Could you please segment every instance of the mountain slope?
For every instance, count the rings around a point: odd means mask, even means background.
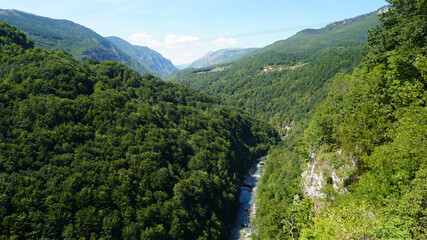
[[[307,29],[299,32],[293,36],[285,40],[278,41],[254,53],[255,54],[260,54],[272,51],[282,53],[300,53],[304,54],[321,49],[337,45],[344,42],[366,43],[368,35],[368,30],[370,29],[378,23],[378,18],[377,13],[382,12],[384,8],[378,9],[378,11],[353,18],[329,24],[323,28],[319,29]]]
[[[305,132],[299,136],[298,141],[287,141],[278,149],[271,151],[257,195],[257,209],[258,239],[426,239],[427,208],[426,204],[427,188],[427,88],[427,13],[427,1],[389,0],[393,7],[381,17],[380,25],[370,31],[367,52],[360,66],[351,73],[337,75],[333,80],[327,97],[316,109]]]
[[[0,10],[0,20],[12,25],[27,34],[28,38],[34,41],[36,46],[45,49],[49,49],[64,50],[70,53],[76,58],[84,60],[88,58],[94,58],[101,62],[109,60],[120,62],[128,66],[142,74],[150,71],[126,54],[122,52],[112,43],[92,30],[80,25],[67,20],[60,20],[43,17],[15,10]]]
[[[278,42],[249,54],[235,62],[198,69],[187,69],[179,71],[171,75],[168,80],[202,91],[211,95],[219,97],[226,102],[242,108],[256,115],[260,118],[279,126],[289,125],[293,122],[298,123],[306,121],[311,115],[316,107],[327,95],[330,79],[340,72],[349,73],[358,65],[363,53],[364,46],[367,41],[368,30],[378,23],[377,12],[328,25],[327,27],[317,30],[304,30],[288,39]]]
[[[234,61],[239,59],[245,55],[254,51],[258,49],[256,48],[250,48],[246,49],[225,49],[219,50],[215,52],[208,52],[206,55],[190,64],[189,68],[190,67],[195,68],[200,68],[207,67],[213,65],[227,63]]]
[[[167,77],[172,73],[178,70],[171,62],[171,61],[165,58],[159,53],[147,47],[133,45],[122,39],[117,37],[111,36],[113,37],[105,37],[110,41],[123,52],[127,54],[136,60],[146,68],[153,74],[160,77]]]
[[[276,141],[277,135],[272,127],[240,110],[221,104],[219,100],[191,89],[163,81],[148,74],[142,76],[120,63],[109,61],[101,63],[91,58],[84,62],[75,59],[67,52],[33,48],[33,43],[27,39],[23,33],[0,21],[0,237],[4,239],[225,239],[226,226],[232,217],[230,213],[237,202],[239,179],[252,163],[251,159],[264,152]]]

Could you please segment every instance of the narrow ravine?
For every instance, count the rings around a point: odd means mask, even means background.
[[[258,183],[261,177],[263,169],[266,159],[266,157],[263,157],[254,162],[254,164],[248,172],[244,177],[240,186],[241,192],[239,198],[239,204],[235,219],[234,226],[231,232],[230,240],[243,240],[250,239],[250,235],[254,232],[254,227],[252,221],[255,215],[256,207],[255,200],[257,188]]]

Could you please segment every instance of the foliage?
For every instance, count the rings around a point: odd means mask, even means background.
[[[333,85],[324,103],[317,109],[305,134],[307,145],[328,149],[332,152],[339,148],[346,152],[358,157],[359,171],[348,185],[349,194],[338,197],[330,205],[325,207],[307,228],[302,230],[301,239],[365,238],[374,239],[424,239],[426,222],[426,183],[427,145],[426,141],[427,131],[427,98],[426,67],[427,41],[426,28],[427,16],[425,11],[426,1],[389,0],[393,8],[381,16],[381,25],[370,32],[368,45],[369,53],[363,60],[362,66],[351,74],[335,78]]]
[[[301,174],[301,161],[297,153],[293,152],[291,146],[285,142],[269,150],[268,159],[257,193],[257,207],[256,226],[258,230],[258,237],[261,239],[277,239],[290,238],[291,236],[298,237],[301,229],[305,227],[312,217],[311,210],[313,206],[311,199],[304,196],[299,187],[299,183]]]
[[[34,43],[25,37],[25,35],[17,30],[17,29],[13,27],[11,28],[6,24],[2,22],[0,22],[0,45],[6,45],[15,44],[13,43],[20,45],[25,49],[31,48],[34,47]]]
[[[219,97],[227,103],[237,106],[254,114],[258,117],[277,126],[285,126],[295,122],[297,128],[302,129],[306,127],[307,123],[317,105],[326,97],[329,87],[330,79],[340,72],[349,73],[359,65],[363,52],[363,46],[366,42],[368,30],[378,23],[378,18],[375,13],[336,23],[319,30],[305,30],[288,39],[278,42],[254,52],[231,64],[221,65],[199,69],[186,69],[172,74],[168,80],[202,91],[211,95]]]
[[[264,239],[290,239],[308,235],[306,229],[312,225],[315,218],[312,210],[314,202],[300,191],[300,184],[303,162],[299,150],[303,148],[301,132],[307,125],[316,108],[326,97],[329,91],[334,91],[337,81],[357,67],[363,54],[369,28],[374,27],[378,22],[378,17],[374,13],[341,22],[332,24],[320,30],[305,30],[286,40],[278,42],[255,52],[233,63],[198,69],[187,69],[173,74],[169,79],[176,82],[221,98],[226,102],[242,108],[271,123],[281,126],[287,125],[292,126],[285,143],[270,150],[267,163],[264,172],[257,194],[257,214],[255,220],[257,231],[255,238]],[[324,122],[318,124],[326,128],[317,130],[312,134],[314,139],[321,138],[317,141],[327,141],[334,136],[325,136],[322,131],[330,132],[329,125],[335,120],[330,118],[328,111],[322,117]],[[330,110],[325,103],[324,108]],[[341,164],[337,158],[336,164]],[[334,146],[338,143],[330,142]]]
[[[122,64],[110,61],[100,63],[92,58],[84,62],[73,59],[71,55],[63,51],[45,50],[30,47],[30,42],[12,27],[0,22],[1,35],[0,50],[1,54],[0,83],[0,239],[219,239],[223,237],[238,193],[238,179],[251,163],[251,158],[267,150],[276,141],[277,135],[272,127],[240,110],[222,104],[216,99],[190,89],[162,81],[150,75],[141,76]]]

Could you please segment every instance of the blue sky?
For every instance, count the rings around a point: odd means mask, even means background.
[[[117,36],[137,45],[149,46],[171,60],[175,64],[182,64],[189,63],[203,56],[206,52],[227,48],[263,47],[279,40],[285,39],[305,28],[319,28],[329,23],[346,19],[374,11],[388,3],[384,0],[265,0],[254,1],[250,0],[147,0],[75,0],[71,1],[63,0],[0,0],[0,9],[15,9],[32,13],[42,16],[59,19],[67,19],[87,27],[104,36]],[[266,34],[247,34],[254,36],[238,37],[231,37],[239,34],[254,33],[277,29],[283,29],[274,33]]]

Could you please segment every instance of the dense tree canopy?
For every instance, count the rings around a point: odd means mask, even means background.
[[[373,13],[331,24],[319,30],[310,29],[302,31],[288,39],[277,42],[252,53],[233,63],[199,69],[188,69],[176,72],[169,77],[170,81],[182,84],[220,98],[227,103],[237,106],[254,114],[258,117],[277,126],[289,125],[293,122],[301,126],[307,125],[306,119],[310,118],[316,107],[327,95],[330,79],[339,72],[349,73],[359,65],[367,39],[368,30],[378,24],[378,15]]]
[[[220,103],[217,99],[181,86],[163,82],[150,75],[141,76],[120,64],[89,59],[85,62],[76,61],[65,51],[48,51],[37,48],[13,27],[0,23],[0,239],[66,238],[75,239],[223,239],[237,197],[239,176],[248,168],[250,158],[268,149],[277,139],[275,132],[269,125],[240,110]],[[427,0],[389,0],[391,8],[381,16],[379,25],[363,35],[356,33],[377,21],[377,15],[367,15],[349,21],[330,25],[319,31],[307,30],[286,42],[279,42],[235,63],[199,69],[189,69],[174,75],[173,80],[222,98],[226,102],[239,106],[274,124],[281,125],[295,121],[301,131],[289,132],[285,141],[271,149],[257,195],[257,215],[255,221],[258,230],[252,239],[426,239],[427,112]],[[344,189],[335,190],[330,176],[324,179],[323,198],[312,200],[301,191],[301,173],[312,160],[320,158],[331,169],[341,174]],[[354,163],[352,171],[345,167],[350,161]],[[369,40],[363,53],[363,37]]]
[[[258,236],[262,239],[284,238],[317,239],[426,239],[426,213],[427,129],[427,84],[426,80],[427,60],[427,1],[390,0],[391,6],[390,10],[382,15],[380,25],[370,31],[366,57],[362,61],[362,65],[350,74],[338,74],[333,78],[327,98],[316,110],[304,135],[304,139],[288,143],[287,150],[270,152],[272,168],[266,168],[266,178],[262,180],[261,189],[264,195],[259,198],[261,210],[258,218],[259,228],[265,227],[269,230],[261,229]],[[323,190],[325,196],[313,213],[307,212],[307,206],[313,203],[299,195],[298,188],[290,178],[300,183],[299,176],[294,170],[306,166],[306,162],[298,163],[295,154],[300,153],[299,160],[310,159],[307,155],[308,149],[317,151],[317,159],[323,156],[324,164],[330,164],[337,172],[342,171],[343,167],[336,158],[351,158],[356,165],[356,171],[346,173],[345,186],[347,190],[342,192],[334,190],[326,178]],[[282,210],[278,213],[269,210],[273,206],[280,205]],[[287,183],[285,187],[276,187],[273,182],[281,184]],[[293,229],[286,223],[293,221]],[[278,153],[283,155],[277,159]]]
[[[248,168],[252,158],[265,151],[276,141],[277,135],[272,127],[235,108],[223,105],[216,99],[187,88],[164,82],[150,75],[142,76],[121,64],[109,61],[101,63],[91,58],[85,62],[77,61],[64,51],[44,50],[37,48],[13,27],[0,22],[0,239],[219,239],[224,236],[236,198],[240,174]]]

